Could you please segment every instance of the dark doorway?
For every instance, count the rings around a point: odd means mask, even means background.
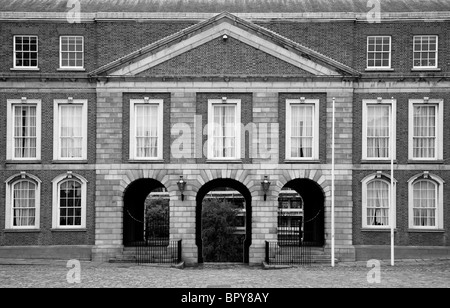
[[[251,223],[252,219],[251,202],[251,195],[247,188],[241,183],[235,180],[229,179],[215,179],[202,186],[197,195],[196,202],[196,244],[198,248],[198,263],[208,262],[208,260],[204,260],[202,232],[202,210],[206,200],[212,198],[215,196],[236,204],[243,203],[243,209],[242,214],[237,217],[237,228],[236,236],[242,239],[242,245],[243,253],[241,262],[245,263],[249,263],[249,248],[251,244]],[[231,260],[228,262],[236,262],[235,260]]]
[[[137,246],[143,242],[154,241],[156,240],[164,242],[169,241],[169,225],[168,202],[168,196],[165,187],[159,181],[152,179],[140,179],[131,183],[124,192],[123,234],[123,242],[124,246]],[[158,219],[148,220],[149,211],[150,207],[155,203],[152,201],[158,201],[154,204],[160,208]],[[160,200],[164,202],[157,202]]]
[[[279,195],[278,224],[278,240],[281,245],[290,246],[299,246],[303,245],[312,246],[324,246],[324,194],[320,186],[312,180],[306,179],[296,179],[290,181],[284,186]]]

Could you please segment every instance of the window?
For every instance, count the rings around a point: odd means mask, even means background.
[[[60,36],[60,67],[65,69],[76,68],[82,69],[84,65],[84,38],[81,36]]]
[[[36,100],[23,98],[21,99],[11,99],[7,100],[7,154],[7,159],[20,160],[36,160],[40,159],[41,133],[41,100]]]
[[[413,68],[437,68],[438,60],[438,36],[433,35],[431,36],[414,36],[413,49]]]
[[[163,100],[159,99],[134,99],[130,100],[130,159],[143,160],[148,160],[163,159]]]
[[[367,36],[367,69],[391,69],[391,36]]]
[[[6,213],[5,229],[34,229],[39,228],[40,214],[40,180],[33,176],[22,172],[22,173],[11,177],[6,181],[7,185],[6,194]]]
[[[389,177],[379,172],[377,174],[366,177],[362,182],[362,224],[363,228],[390,228],[391,224],[390,216],[391,194],[392,185]],[[394,216],[392,220],[395,228],[395,197],[392,201],[392,205],[394,209]],[[396,196],[396,182],[394,179],[394,196]]]
[[[295,99],[290,99],[286,100],[286,159],[294,159],[298,160],[307,159],[318,159],[318,133],[319,111],[319,99],[302,99],[299,100]]]
[[[208,134],[209,138],[208,143],[208,159],[240,159],[241,155],[241,146],[240,148],[241,132],[241,101],[237,99],[212,99],[208,101]]]
[[[425,172],[412,178],[408,181],[409,185],[409,227],[415,229],[443,229],[443,180],[439,177]]]
[[[83,177],[68,172],[67,174],[61,175],[53,180],[53,217],[52,228],[66,228],[70,229],[75,228],[86,228],[86,191],[87,181]]]
[[[394,160],[396,148],[395,144],[396,136],[395,130],[396,126],[396,100],[363,100],[363,139],[362,143],[363,147],[363,159],[378,160],[387,160],[391,158],[391,153]],[[390,148],[391,139],[392,137],[394,142],[392,152]],[[391,118],[393,123],[391,125]]]
[[[442,139],[443,133],[443,116],[442,112],[443,104],[443,100],[414,99],[409,101],[409,158],[413,160],[431,160],[442,159],[443,155]]]
[[[87,100],[74,100],[71,97],[67,100],[54,100],[54,160],[83,160],[87,159]]]
[[[32,68],[38,68],[38,36],[14,36],[14,68],[25,68],[23,69]]]

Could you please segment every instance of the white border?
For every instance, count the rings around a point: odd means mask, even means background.
[[[304,103],[299,99],[286,99],[286,119],[285,154],[286,159],[293,160],[300,160],[298,161],[307,160],[315,160],[319,159],[319,116],[320,112],[319,107],[319,99],[305,99]],[[291,157],[291,150],[290,152],[291,144],[291,113],[291,105],[313,105],[313,134],[312,153],[312,157]]]
[[[129,159],[132,160],[147,160],[145,161],[159,160],[163,159],[163,140],[164,142],[163,133],[163,124],[164,120],[163,111],[163,99],[149,99],[147,103],[145,99],[130,99],[130,112],[129,125],[130,129],[129,142]],[[158,135],[157,144],[158,142],[157,153],[157,157],[136,157],[136,138],[135,134],[136,130],[135,113],[135,106],[138,104],[143,104],[154,105],[158,106],[157,117],[158,121],[157,125]]]
[[[6,155],[7,160],[28,161],[37,161],[41,159],[41,125],[42,121],[41,106],[41,99],[28,99],[24,102],[20,99],[7,99],[7,144]],[[19,158],[15,157],[13,132],[14,130],[14,120],[13,107],[16,105],[36,105],[36,157]]]

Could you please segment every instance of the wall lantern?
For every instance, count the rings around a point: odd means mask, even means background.
[[[183,176],[180,176],[180,180],[177,183],[179,191],[180,189],[181,195],[181,200],[184,201],[184,195],[183,193],[185,188],[186,182],[183,180]]]
[[[264,192],[264,201],[266,201],[266,195],[268,191],[270,186],[270,181],[269,183],[268,178],[269,177],[265,176],[263,181],[261,183],[262,188]]]

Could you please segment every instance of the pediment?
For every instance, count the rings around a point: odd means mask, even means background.
[[[357,71],[326,56],[301,45],[259,26],[228,13],[223,13],[214,17],[147,46],[91,72],[91,76],[150,76],[171,75],[192,76],[223,75],[269,76],[273,75],[286,76],[353,76],[360,75]]]

